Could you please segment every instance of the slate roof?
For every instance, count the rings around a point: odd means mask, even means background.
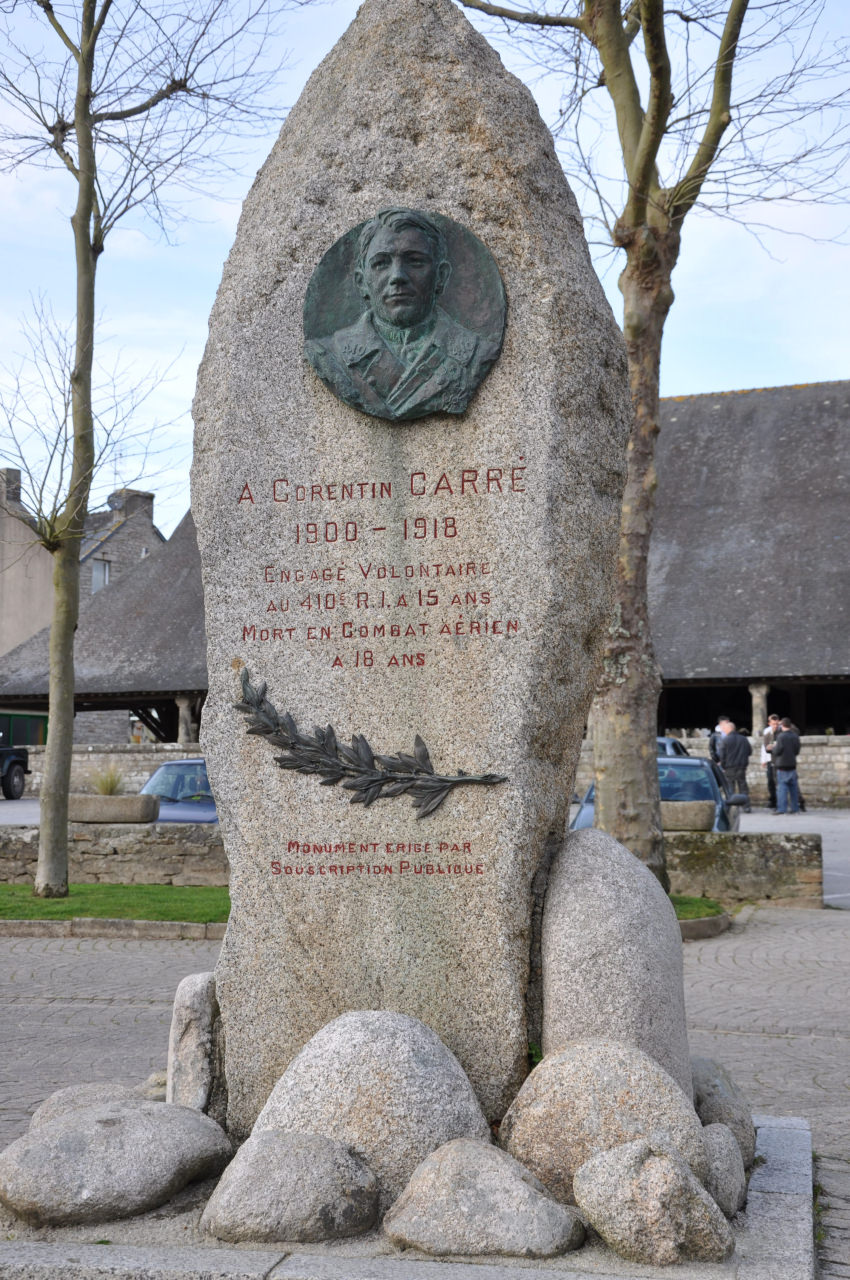
[[[665,682],[782,677],[847,677],[850,670],[850,382],[844,381],[667,399],[663,401],[657,453],[658,498],[649,569],[650,613],[657,654]]]
[[[158,547],[136,567],[94,595],[81,611],[75,650],[77,706],[133,705],[172,697],[177,693],[201,693],[207,690],[206,648],[200,563],[193,519],[188,512],[169,540]],[[0,704],[47,705],[49,627],[0,658]]]

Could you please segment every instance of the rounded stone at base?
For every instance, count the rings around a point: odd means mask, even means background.
[[[531,1073],[504,1118],[500,1132],[500,1144],[541,1179],[547,1189],[563,1203],[573,1202],[572,1180],[576,1169],[591,1157],[620,1144],[663,1128],[698,1178],[705,1177],[707,1166],[700,1121],[690,1102],[675,1081],[646,1054],[633,1047],[608,1040],[576,1041],[560,1052],[545,1058]]]
[[[25,1220],[38,1224],[57,1225],[108,1221],[142,1213],[163,1204],[191,1181],[215,1175],[231,1158],[232,1146],[224,1131],[209,1117],[185,1107],[139,1100],[114,1102],[71,1111],[28,1132],[0,1153],[0,1201]]]
[[[707,1190],[727,1218],[733,1217],[745,1205],[747,1189],[746,1175],[740,1149],[734,1135],[725,1124],[714,1123],[703,1128],[703,1138],[708,1164],[708,1172],[705,1184]]]
[[[378,1208],[378,1184],[371,1170],[343,1144],[318,1134],[292,1133],[264,1130],[248,1139],[224,1173],[201,1218],[201,1230],[230,1243],[286,1241],[313,1242],[350,1237],[369,1230],[375,1224]]]
[[[255,1125],[252,1136],[267,1128],[290,1133],[323,1133],[350,1147],[368,1163],[381,1187],[381,1209],[386,1209],[403,1189],[419,1162],[437,1147],[454,1138],[469,1136],[490,1139],[489,1127],[471,1085],[458,1061],[433,1030],[414,1018],[388,1011],[360,1010],[341,1015],[322,1028],[293,1059],[272,1092]]]
[[[739,1145],[745,1169],[751,1169],[755,1156],[756,1138],[751,1109],[745,1095],[723,1066],[715,1060],[696,1056],[691,1059],[694,1090],[694,1106],[703,1125],[724,1124],[731,1130]]]
[[[654,875],[624,846],[602,831],[587,829],[570,833],[552,861],[545,900],[542,931],[543,1013],[542,1042],[544,1055],[551,1055],[572,1041],[601,1037],[633,1045],[654,1059],[691,1098],[691,1072],[685,1010],[681,933],[672,904]]]
[[[626,1260],[651,1265],[667,1265],[690,1261],[723,1262],[735,1251],[732,1230],[718,1207],[665,1137],[661,1140],[651,1139],[622,1144],[590,1159],[575,1172],[574,1183],[576,1201],[596,1231],[613,1250]]]
[[[578,1215],[554,1200],[535,1176],[502,1150],[475,1139],[457,1139],[434,1151],[418,1166],[409,1183],[384,1220],[384,1232],[400,1248],[415,1248],[433,1255],[485,1256],[502,1255],[535,1258],[556,1256],[581,1246],[586,1232]]]

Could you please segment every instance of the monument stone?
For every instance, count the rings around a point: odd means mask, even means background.
[[[531,95],[449,0],[365,0],[353,24],[310,79],[245,203],[213,313],[197,392],[193,506],[203,564],[210,683],[202,736],[231,870],[232,912],[215,977],[225,1041],[229,1131],[246,1135],[287,1064],[321,1027],[348,1010],[389,1010],[413,1016],[432,1028],[463,1064],[488,1119],[501,1118],[527,1073],[526,999],[531,951],[532,883],[551,843],[564,833],[575,766],[609,612],[629,417],[624,346],[589,259],[577,208]]]

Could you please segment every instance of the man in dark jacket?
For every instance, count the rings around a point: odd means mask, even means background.
[[[721,723],[724,733],[718,744],[719,762],[726,776],[730,788],[733,793],[749,796],[749,792],[746,777],[747,763],[751,754],[751,747],[747,738],[738,731],[734,723],[728,720]],[[749,798],[743,812],[751,812]]]
[[[769,749],[776,774],[777,790],[777,813],[782,814],[799,812],[799,790],[796,766],[797,759],[800,749],[800,737],[789,718],[785,717],[780,720],[780,731],[773,746]]]

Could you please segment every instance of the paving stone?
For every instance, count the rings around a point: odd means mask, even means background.
[[[105,1248],[94,1245],[40,1244],[17,1245],[0,1243],[0,1276],[15,1280],[127,1280],[200,1280],[256,1280],[267,1276],[281,1256],[281,1251],[260,1253],[231,1250],[150,1249],[130,1246]]]

